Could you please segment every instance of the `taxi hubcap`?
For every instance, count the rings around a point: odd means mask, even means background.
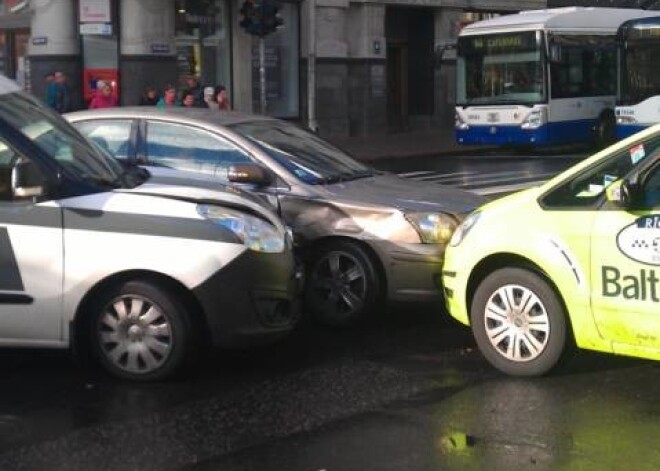
[[[500,288],[492,294],[486,305],[484,321],[487,336],[491,344],[499,354],[512,361],[521,362],[533,360],[543,352],[549,340],[550,324],[547,312],[542,302],[532,291],[525,287],[517,285],[507,285]]]
[[[160,367],[167,359],[172,350],[173,344],[170,322],[161,309],[143,297],[132,295],[126,295],[117,298],[107,305],[99,319],[98,332],[102,353],[117,367],[130,373],[147,373]]]

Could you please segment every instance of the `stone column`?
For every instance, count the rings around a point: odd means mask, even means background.
[[[120,54],[119,61],[122,104],[126,105],[137,104],[140,96],[146,86],[153,86],[162,91],[166,84],[177,84],[177,70],[175,40],[175,11],[174,0],[120,0]]]
[[[29,46],[29,55],[32,93],[45,100],[46,92],[46,83],[44,79],[44,74],[56,71],[64,72],[68,77],[72,93],[72,103],[75,109],[82,106],[82,96],[80,44],[77,25],[75,21],[77,17],[75,10],[76,3],[72,0],[31,0],[31,6],[33,13],[31,23],[31,42]]]
[[[349,81],[348,113],[349,117],[349,134],[353,136],[385,134],[387,130],[387,83],[385,23],[385,4],[350,4],[347,36],[348,40],[350,59],[348,63]]]
[[[443,128],[453,129],[454,123],[456,76],[455,50],[445,48],[440,60],[436,62],[434,78],[435,88],[435,120],[437,125]],[[437,8],[435,12],[435,42],[436,48],[455,44],[458,32],[457,25],[463,14],[461,10],[446,8]]]

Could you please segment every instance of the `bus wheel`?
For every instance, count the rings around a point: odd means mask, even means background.
[[[602,113],[595,128],[595,146],[599,149],[603,149],[614,143],[616,139],[615,134],[616,122],[614,114],[610,111]]]

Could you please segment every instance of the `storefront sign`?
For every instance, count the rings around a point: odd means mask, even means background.
[[[36,46],[45,45],[48,43],[48,38],[44,36],[38,36],[32,38],[32,45]]]
[[[108,23],[80,23],[80,35],[102,35],[107,36],[112,35],[112,25]]]
[[[111,22],[111,15],[110,0],[79,0],[80,14],[80,22],[83,23],[89,22],[94,23],[106,23]]]

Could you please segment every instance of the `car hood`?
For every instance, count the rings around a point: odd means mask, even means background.
[[[320,197],[349,202],[391,207],[408,212],[441,212],[453,214],[465,214],[484,204],[488,199],[471,192],[428,182],[407,180],[392,174],[379,174],[374,176],[346,182],[329,184],[319,187]]]
[[[146,182],[131,189],[119,189],[115,192],[155,196],[201,204],[215,204],[233,207],[255,213],[268,220],[277,226],[283,227],[274,209],[267,201],[260,197],[235,187],[223,184],[216,178],[194,173],[159,167],[145,167],[151,176]]]

